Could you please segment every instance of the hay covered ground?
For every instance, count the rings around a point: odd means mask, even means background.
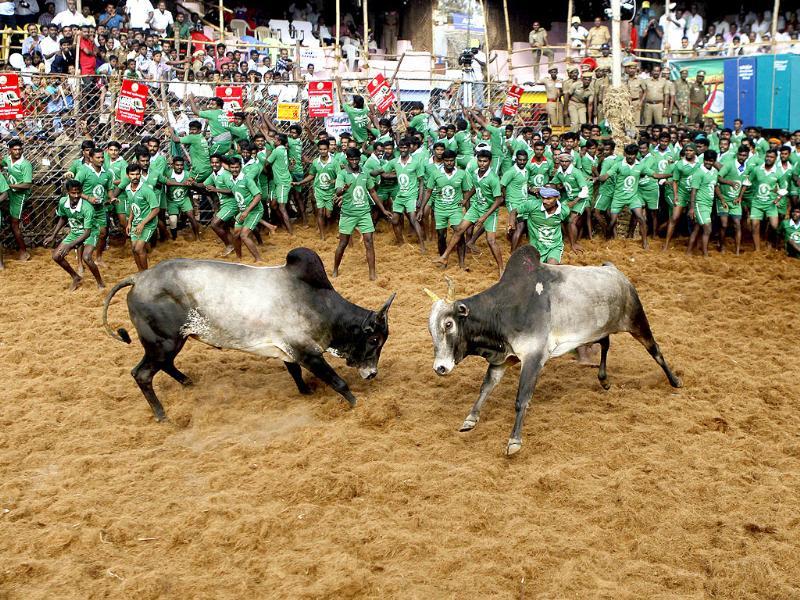
[[[0,371],[3,377],[0,422],[0,599],[149,598],[439,597],[800,598],[800,402],[796,363],[800,263],[772,253],[685,259],[681,247],[665,255],[631,241],[589,242],[586,254],[566,260],[579,265],[612,260],[636,283],[659,344],[686,387],[674,391],[644,349],[626,334],[613,337],[609,359],[610,392],[602,392],[594,370],[565,357],[546,365],[525,425],[523,451],[511,460],[502,455],[511,428],[518,367],[510,371],[485,407],[480,425],[467,435],[456,432],[478,392],[486,363],[470,357],[447,379],[433,374],[424,285],[443,293],[443,275],[410,245],[395,249],[384,232],[377,239],[379,280],[368,283],[360,244],[348,250],[336,287],[346,298],[377,309],[393,290],[399,293],[390,314],[390,334],[376,380],[367,382],[332,358],[360,401],[352,412],[333,391],[317,384],[313,397],[301,397],[281,363],[189,342],[176,364],[196,381],[188,390],[161,373],[155,384],[171,422],[158,425],[129,373],[142,354],[136,339],[131,347],[107,337],[100,326],[102,295],[89,280],[76,293],[67,293],[68,278],[40,248],[28,265],[9,258],[0,278]],[[270,239],[263,253],[270,264],[280,264],[289,248],[303,244],[319,251],[329,271],[335,241],[319,242],[311,229],[300,228],[291,241],[284,233]],[[470,260],[470,274],[451,268],[462,296],[480,291],[493,281],[494,268],[487,252]],[[152,258],[216,256],[222,248],[209,230],[200,244],[181,241],[158,249]],[[134,270],[132,258],[120,247],[107,253],[106,281],[111,285]],[[130,328],[122,291],[111,306],[111,323]]]

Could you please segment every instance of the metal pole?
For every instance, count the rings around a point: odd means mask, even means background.
[[[776,51],[776,40],[778,19],[780,8],[780,0],[774,0],[774,6],[772,15],[771,30],[771,47],[773,55]]]
[[[512,47],[507,0],[503,0],[504,15],[505,21],[506,35],[508,58],[507,56],[508,70],[508,76],[509,82],[513,83],[512,68]],[[488,65],[489,57],[487,53],[487,74],[489,70],[489,63]]]
[[[566,61],[568,65],[570,63],[571,53],[570,33],[572,17],[573,17],[573,0],[568,0],[567,12],[566,43]]]
[[[621,86],[622,82],[621,63],[620,20],[621,9],[620,4],[620,0],[611,0],[612,18],[612,28],[611,32],[612,50],[612,86]]]

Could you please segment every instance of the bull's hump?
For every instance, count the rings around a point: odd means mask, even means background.
[[[310,249],[301,247],[292,250],[287,254],[286,261],[286,268],[298,279],[317,289],[333,289],[321,259],[315,251]]]

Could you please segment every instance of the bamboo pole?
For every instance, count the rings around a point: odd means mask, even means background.
[[[566,61],[568,65],[570,62],[571,54],[570,31],[572,23],[571,23],[573,15],[573,0],[568,0],[567,12],[566,43]]]
[[[363,22],[363,52],[364,56],[363,61],[363,66],[368,69],[369,51],[369,42],[368,19],[368,0],[362,0]]]
[[[779,15],[780,7],[780,0],[774,0],[774,6],[772,14],[771,31],[771,45],[772,53],[775,54],[776,50],[776,45],[777,27]]]
[[[622,84],[621,73],[621,57],[620,24],[621,4],[620,0],[611,0],[612,18],[612,80],[612,86],[619,86]]]
[[[488,62],[490,59],[490,52],[488,32],[488,27],[486,3],[485,0],[481,0],[481,4],[483,16],[484,42],[484,52],[486,56],[487,64],[487,88],[490,95],[491,93],[491,83],[490,66]],[[507,18],[507,11],[506,13],[506,20]]]
[[[507,53],[508,53],[507,60],[508,78],[510,83],[513,83],[512,68],[512,48],[510,26],[507,0],[503,0],[503,4],[505,24],[506,31]],[[488,79],[489,63],[488,47],[487,49],[487,77]],[[570,1],[571,6],[571,0]]]
[[[340,14],[340,0],[336,0],[335,7],[336,20],[335,27],[335,68],[336,74],[338,77],[341,58],[340,35],[341,12]]]
[[[225,41],[225,35],[224,12],[224,5],[223,0],[219,0],[218,11],[219,9],[219,21],[220,39],[223,44]]]

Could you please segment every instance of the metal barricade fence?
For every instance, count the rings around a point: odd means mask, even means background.
[[[24,157],[33,164],[33,187],[22,216],[22,230],[27,244],[40,245],[52,228],[57,201],[64,193],[65,173],[73,162],[80,158],[82,140],[92,139],[101,145],[113,139],[123,145],[122,156],[129,162],[134,160],[134,148],[145,136],[154,136],[163,142],[168,141],[168,108],[173,115],[194,118],[185,97],[192,92],[203,107],[203,100],[215,96],[215,87],[229,84],[223,82],[138,82],[150,87],[143,126],[135,126],[117,122],[115,118],[115,105],[121,82],[119,78],[49,75],[22,75],[22,100],[25,110],[24,117],[15,121],[0,121],[0,138],[4,142],[20,137],[24,143]],[[301,105],[301,122],[304,142],[303,161],[309,164],[317,154],[316,143],[319,133],[325,129],[325,119],[307,117],[308,102],[303,93],[303,83],[281,81],[281,84],[245,83],[230,84],[243,87],[243,110],[270,119],[279,130],[286,131],[291,123],[276,121],[278,100],[297,100]],[[430,89],[427,106],[445,123],[451,122],[460,111],[464,93],[463,83],[454,82],[446,87],[431,86],[429,80],[413,87]],[[483,106],[490,106],[498,115],[507,91],[506,83],[470,82],[482,86]],[[543,125],[543,109],[537,105],[522,105],[517,115],[508,121],[517,127]],[[343,82],[345,96],[356,93],[366,96],[367,79]],[[7,248],[14,246],[5,217],[0,239]],[[410,102],[403,90],[399,90],[400,108],[408,110]],[[210,210],[201,211],[202,220],[210,220]],[[171,145],[163,144],[162,151],[170,151]],[[3,214],[7,216],[7,206],[2,206]]]

